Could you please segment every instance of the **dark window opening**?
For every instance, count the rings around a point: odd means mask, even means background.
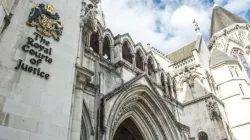
[[[143,59],[139,51],[137,51],[136,56],[136,67],[143,71]]]
[[[90,42],[90,47],[92,47],[93,51],[97,53],[98,55],[99,53],[99,37],[98,33],[94,33],[91,35]]]
[[[163,73],[161,75],[161,85],[163,88],[165,92],[165,81]]]
[[[103,54],[104,58],[111,60],[110,59],[110,42],[108,37],[106,37],[104,38],[103,47]]]
[[[148,65],[147,66],[148,70],[148,74],[149,76],[153,76],[154,74],[154,69],[153,64],[151,60],[148,60]]]
[[[168,76],[167,83],[168,92],[169,96],[172,96],[171,84],[170,83],[170,79]]]
[[[132,55],[129,48],[128,43],[129,42],[124,42],[123,46],[122,47],[122,55],[123,59],[124,59],[130,63],[133,64]]]

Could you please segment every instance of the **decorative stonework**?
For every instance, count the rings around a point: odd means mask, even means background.
[[[32,27],[36,27],[37,31],[48,37],[54,36],[53,37],[54,39],[58,41],[59,41],[61,34],[62,36],[63,26],[60,20],[59,22],[60,17],[58,13],[54,13],[54,7],[50,4],[48,3],[46,7],[44,4],[40,4],[31,9],[27,23],[27,25],[31,26]]]
[[[210,118],[213,122],[214,119],[218,120],[221,119],[221,115],[219,110],[218,105],[216,102],[210,102],[212,101],[208,102],[207,106],[206,104],[209,114]]]

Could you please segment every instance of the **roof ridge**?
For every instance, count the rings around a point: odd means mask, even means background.
[[[167,54],[164,55],[166,56],[172,53],[185,47],[186,46],[190,45],[190,44],[195,42],[197,40],[194,40],[190,42],[179,48],[178,48],[171,52]]]
[[[213,9],[211,21],[210,30],[210,39],[216,32],[220,31],[225,28],[235,23],[248,23],[248,21],[241,17],[227,10],[222,7],[218,6],[214,7]]]

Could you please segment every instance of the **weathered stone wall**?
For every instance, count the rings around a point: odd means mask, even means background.
[[[81,0],[72,1],[62,0],[59,3],[57,0],[43,1],[38,0],[34,3],[30,1],[19,1],[12,18],[11,23],[1,35],[0,40],[0,106],[0,139],[24,140],[38,140],[47,139],[66,140],[68,136],[68,128],[72,93],[74,76],[74,69],[79,31],[79,25],[81,6]],[[21,59],[26,63],[31,65],[29,62],[32,57],[28,54],[23,52],[20,48],[27,43],[27,37],[34,37],[35,28],[28,27],[26,24],[30,11],[36,4],[41,3],[47,4],[47,2],[51,3],[60,16],[60,20],[64,26],[63,35],[58,42],[51,38],[44,37],[50,43],[49,47],[52,48],[52,56],[53,62],[49,64],[43,61],[39,67],[44,71],[50,74],[50,79],[46,80],[27,72],[20,70],[15,70],[19,59]],[[13,1],[6,0],[8,3]]]
[[[223,125],[222,120],[217,121],[216,119],[212,120],[210,118],[209,112],[207,106],[208,101],[206,100],[201,100],[189,105],[185,105],[183,108],[183,112],[181,112],[179,113],[180,117],[180,122],[188,126],[190,126],[190,135],[191,137],[195,137],[195,139],[198,139],[198,133],[202,131],[207,133],[208,135],[208,139],[216,139],[221,138],[219,139],[226,138],[226,135],[225,130]]]

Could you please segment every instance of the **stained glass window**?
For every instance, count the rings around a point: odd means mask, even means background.
[[[238,49],[234,49],[233,51],[232,49],[232,54],[235,58],[239,59],[245,70],[249,78],[250,78],[250,68],[249,63],[245,55],[242,51]]]

